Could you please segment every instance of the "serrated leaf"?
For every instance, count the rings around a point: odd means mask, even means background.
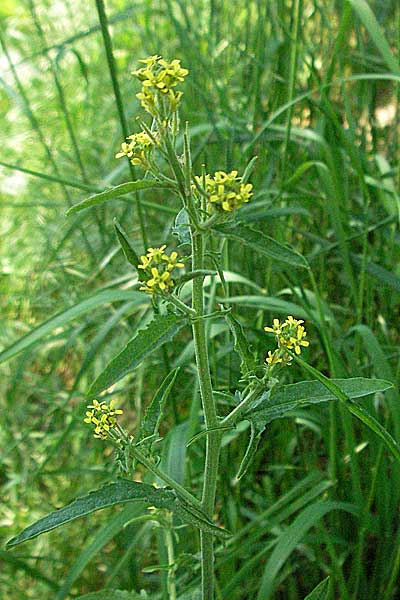
[[[391,435],[379,422],[362,407],[351,399],[344,391],[331,380],[325,376],[298,356],[293,354],[294,359],[307,371],[316,377],[326,388],[330,390],[349,412],[355,416],[372,430],[385,444],[396,459],[400,462],[400,447],[396,440]],[[393,387],[392,382],[386,382],[389,388]]]
[[[314,589],[311,593],[306,596],[305,600],[328,600],[329,589],[329,585],[330,577],[327,577],[327,578],[320,582]]]
[[[167,186],[155,179],[151,179],[149,180],[139,180],[121,184],[103,192],[91,196],[68,209],[66,213],[68,216],[90,207],[96,206],[110,200],[136,191],[154,188],[162,188]]]
[[[7,360],[41,340],[55,329],[64,325],[86,313],[94,310],[99,307],[112,302],[129,301],[140,303],[145,303],[146,299],[142,293],[126,290],[107,290],[94,295],[55,315],[34,329],[7,348],[0,353],[0,363]]]
[[[274,420],[284,417],[289,411],[312,404],[336,400],[337,396],[319,381],[304,381],[298,383],[277,387],[270,391],[266,391],[256,400],[252,404],[240,418],[248,420],[251,425],[250,440],[237,475],[239,479],[245,474],[255,455],[262,434],[268,424]],[[330,380],[349,398],[353,399],[367,396],[374,393],[384,391],[392,387],[391,383],[384,380],[360,378]]]
[[[130,244],[126,234],[122,227],[116,219],[114,219],[114,225],[117,237],[123,251],[124,255],[127,260],[135,269],[138,272],[139,257],[138,256]]]
[[[228,530],[218,527],[208,519],[204,513],[194,507],[188,504],[181,499],[179,499],[175,506],[175,513],[185,522],[193,525],[202,531],[209,533],[217,537],[225,540],[230,538],[231,534]]]
[[[135,501],[140,501],[159,508],[166,508],[172,511],[176,497],[174,492],[163,488],[157,488],[153,486],[120,478],[115,482],[107,484],[83,497],[78,498],[68,505],[44,517],[26,528],[7,543],[7,547],[12,547],[65,524],[99,510],[118,504]]]
[[[234,338],[234,348],[241,360],[241,364],[240,367],[242,375],[245,376],[252,372],[255,368],[256,364],[255,356],[251,351],[251,347],[245,336],[242,326],[230,312],[224,314],[225,320],[226,320]]]
[[[144,358],[161,346],[172,339],[185,323],[185,320],[170,314],[166,315],[158,316],[147,325],[146,329],[140,330],[132,340],[130,340],[123,350],[109,362],[105,369],[96,379],[91,386],[87,394],[89,398],[92,398],[118,381],[138,366]]]
[[[253,229],[243,223],[237,222],[232,222],[213,226],[212,231],[217,234],[224,237],[235,240],[244,244],[260,254],[281,262],[291,265],[292,267],[305,268],[309,268],[307,260],[301,254],[289,247],[278,242],[272,238],[259,231]]]
[[[169,373],[161,385],[156,392],[152,400],[146,410],[139,432],[138,441],[157,435],[159,427],[163,414],[164,407],[179,371],[179,367]]]

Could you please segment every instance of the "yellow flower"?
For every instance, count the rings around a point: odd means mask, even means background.
[[[173,251],[169,257],[165,252],[166,244],[158,248],[148,248],[146,256],[141,256],[141,264],[137,267],[143,270],[143,277],[141,277],[142,286],[138,289],[153,294],[160,292],[168,292],[174,287],[175,283],[171,276],[172,271],[176,268],[183,268],[184,264],[178,261],[178,253]]]
[[[243,183],[241,177],[238,176],[238,172],[234,170],[229,173],[221,171],[216,172],[213,177],[206,175],[205,180],[205,191],[208,196],[208,204],[211,211],[219,210],[220,211],[231,212],[236,209],[241,207],[245,203],[247,203],[252,195],[252,184]],[[200,186],[203,182],[201,176],[196,178]]]
[[[282,363],[283,361],[281,357],[279,357],[279,351],[277,350],[275,350],[272,354],[271,351],[268,351],[268,354],[266,358],[266,362],[270,365],[279,364],[277,363]]]
[[[279,319],[276,319],[276,317],[273,321],[273,327],[264,327],[264,330],[267,332],[271,332],[275,334],[275,335],[279,335],[281,332],[281,325]]]
[[[131,159],[131,163],[142,167],[147,170],[150,168],[150,157],[155,145],[159,143],[157,138],[157,134],[155,132],[153,139],[146,131],[141,131],[141,132],[128,136],[129,143],[123,142],[121,145],[121,151],[115,155],[116,158],[120,158],[126,156]]]
[[[265,331],[274,333],[275,336],[278,343],[278,349],[271,353],[270,351],[265,361],[270,365],[282,362],[290,365],[291,357],[285,349],[293,350],[298,356],[301,352],[302,347],[309,347],[309,342],[305,339],[307,335],[304,326],[300,325],[305,321],[295,319],[289,315],[283,323],[280,323],[279,319],[273,319],[273,327],[264,327]]]
[[[169,62],[164,59],[161,56],[156,55],[140,60],[145,66],[132,72],[132,74],[142,82],[142,91],[135,95],[141,100],[142,107],[155,117],[157,113],[157,93],[166,96],[169,101],[169,105],[170,112],[175,112],[182,96],[182,92],[176,92],[172,89],[182,82],[189,71],[181,66],[180,60],[176,59]]]
[[[107,439],[110,431],[112,429],[116,426],[117,422],[116,415],[124,414],[121,409],[114,409],[115,401],[113,400],[108,404],[94,400],[92,405],[88,405],[87,408],[92,410],[86,411],[86,417],[84,420],[85,423],[90,423],[95,425],[94,434],[94,438]]]
[[[166,245],[165,244],[158,248],[148,248],[147,253],[147,258],[154,261],[155,263],[159,263],[163,260],[168,260],[168,258],[165,254],[164,251],[166,247]]]
[[[163,259],[167,261],[168,263],[167,267],[168,271],[172,271],[175,268],[182,268],[184,267],[184,263],[180,262],[178,262],[178,253],[174,251],[173,251],[169,257],[165,255],[164,255]]]

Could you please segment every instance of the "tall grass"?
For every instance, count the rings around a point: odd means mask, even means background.
[[[131,179],[130,170],[113,159],[123,135],[135,127],[135,117],[141,113],[130,74],[138,58],[156,53],[180,58],[190,71],[181,114],[190,122],[196,171],[243,168],[254,153],[258,158],[251,178],[259,194],[246,209],[246,218],[264,232],[292,245],[309,259],[315,277],[311,279],[228,241],[223,249],[226,286],[209,285],[206,300],[210,308],[226,294],[260,355],[268,350],[261,328],[275,316],[291,314],[307,320],[311,345],[309,362],[330,377],[378,377],[399,383],[399,152],[400,8],[396,2],[281,0],[266,2],[135,2],[59,3],[29,0],[0,7],[2,142],[0,157],[1,197],[1,347],[9,350],[2,365],[1,392],[2,422],[0,431],[2,503],[0,525],[4,541],[34,520],[115,476],[114,463],[100,445],[93,444],[83,423],[84,395],[92,380],[150,316],[149,304],[127,294],[133,283],[114,235],[112,218],[117,215],[140,254],[146,246],[164,242],[179,204],[159,191],[104,205],[66,220],[65,210],[88,194]],[[399,467],[378,438],[333,402],[328,412],[317,405],[297,411],[291,418],[268,427],[249,473],[239,481],[234,478],[247,444],[247,432],[235,431],[224,440],[217,500],[218,518],[234,535],[227,543],[216,545],[217,598],[301,600],[329,574],[331,599],[396,598],[400,592]],[[34,541],[20,550],[1,552],[0,588],[5,598],[64,598],[106,587],[152,591],[154,598],[167,598],[167,572],[147,567],[168,562],[164,541],[130,508],[100,514]],[[167,409],[169,427],[161,459],[162,468],[176,481],[199,487],[205,438],[186,444],[198,432],[199,392],[194,376],[194,352],[183,335],[128,377],[116,391],[133,421],[172,367],[181,366],[180,384]],[[239,364],[227,326],[209,323],[212,376],[233,391],[238,380]],[[367,410],[400,441],[400,397],[396,388],[366,401]],[[194,589],[199,579],[196,538],[181,530],[177,546],[184,558],[177,568],[177,589]],[[286,382],[308,377],[299,366],[292,366]]]

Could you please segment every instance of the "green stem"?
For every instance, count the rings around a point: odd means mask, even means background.
[[[178,496],[186,500],[189,504],[201,509],[202,505],[195,496],[194,496],[180,484],[170,477],[165,473],[159,469],[156,465],[143,454],[136,447],[132,446],[131,451],[132,456],[145,466],[158,477],[173,489],[177,492]]]
[[[200,318],[193,321],[192,325],[196,359],[206,430],[218,427],[218,420],[213,395],[209,363],[205,324],[204,319]],[[209,433],[206,440],[206,457],[204,469],[202,508],[207,517],[211,520],[213,516],[215,501],[221,439],[221,432],[217,430]],[[214,600],[214,558],[213,537],[210,533],[201,532],[201,559],[202,581],[202,600]],[[202,234],[192,230],[192,271],[202,269],[204,260],[204,239]],[[197,278],[193,280],[192,307],[196,312],[198,317],[203,317],[204,311],[203,278]]]
[[[169,600],[176,600],[175,570],[175,566],[174,564],[175,560],[174,553],[173,532],[172,527],[172,515],[168,515],[168,526],[164,528],[165,542],[167,548],[167,552],[169,569],[167,579],[167,586],[168,596]]]

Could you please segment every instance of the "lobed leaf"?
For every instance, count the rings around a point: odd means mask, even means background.
[[[140,501],[159,508],[167,508],[171,510],[176,497],[173,491],[121,478],[115,482],[107,484],[83,497],[78,498],[68,505],[44,517],[26,528],[7,543],[7,547],[12,547],[65,524],[99,510],[118,504],[135,501]]]
[[[300,407],[338,399],[336,394],[319,381],[304,381],[298,383],[277,387],[270,391],[266,391],[256,400],[252,404],[240,418],[248,420],[251,426],[250,441],[238,471],[237,478],[243,477],[251,463],[257,450],[261,436],[268,424],[274,420],[282,418],[289,412]],[[332,380],[332,384],[342,391],[349,399],[360,398],[378,392],[382,392],[392,387],[392,383],[378,379],[355,378]]]

